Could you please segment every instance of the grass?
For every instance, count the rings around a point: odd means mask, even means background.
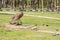
[[[42,29],[55,30],[56,28],[59,29],[60,29],[60,20],[55,20],[42,18],[32,17],[25,17],[25,15],[22,19],[22,22],[26,24],[34,25],[37,24],[38,26],[36,27],[40,27],[38,28]],[[46,24],[50,26],[47,27],[41,25]]]
[[[6,14],[0,14],[0,40],[60,40],[60,34],[59,36],[57,35],[58,36],[53,36],[53,34],[46,33],[36,32],[32,30],[28,29],[30,30],[25,29],[15,30],[4,29],[4,26],[2,26],[2,23],[6,22],[10,22],[9,21],[12,15]],[[23,16],[23,18],[21,19],[23,23],[23,24],[27,24],[35,26],[33,25],[37,24],[37,26],[39,29],[43,29],[55,31],[56,28],[58,28],[60,32],[60,20],[56,20],[43,18],[32,17],[30,16],[26,17],[28,16]],[[48,27],[44,26],[41,26],[44,24],[48,24],[49,26]],[[29,14],[31,13],[27,13],[25,14]],[[31,14],[34,13],[33,11]],[[37,13],[37,15],[38,14],[40,13]],[[36,15],[36,14],[32,14],[35,15]],[[43,15],[45,15],[44,13]],[[40,14],[40,15],[41,15],[42,14]],[[47,14],[47,16],[48,16],[48,15]]]
[[[35,25],[35,24],[39,25],[36,27],[39,27],[41,29],[53,30],[57,29],[56,28],[60,30],[60,20],[56,20],[43,18],[32,17],[28,16],[29,17],[25,16],[21,19],[23,23],[24,24]],[[10,19],[12,15],[4,14],[0,14],[0,21],[1,23],[0,24],[5,22],[9,22]],[[42,26],[44,24],[48,24],[49,26],[48,27]]]
[[[53,34],[43,33],[39,33],[31,30],[27,30],[21,29],[23,30],[12,30],[14,31],[10,30],[0,30],[0,40],[60,40],[60,36],[56,35],[58,36],[53,36]]]
[[[60,12],[42,12],[44,13],[40,12],[25,12],[26,14],[33,15],[40,16],[44,16],[53,17],[60,18]]]

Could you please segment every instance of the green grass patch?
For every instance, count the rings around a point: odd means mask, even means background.
[[[12,15],[7,14],[9,15],[5,14],[0,14],[0,40],[60,40],[60,35],[54,36],[53,35],[53,34],[46,33],[36,32],[32,30],[22,29],[18,30],[14,30],[4,29],[4,26],[3,28],[2,23],[6,23],[9,22],[10,19]],[[36,23],[38,25],[36,26],[40,29],[44,29],[49,30],[53,31],[51,30],[55,31],[56,28],[58,28],[60,32],[60,20],[49,19],[45,18],[41,18],[28,16],[27,18],[27,16],[23,16],[21,20],[22,20],[23,24],[33,25],[33,27]],[[44,26],[41,26],[44,24],[48,24],[49,26],[48,27]],[[32,14],[35,15],[36,15],[36,14]],[[29,14],[28,12],[27,14]],[[40,13],[36,13],[38,14]]]
[[[2,30],[2,32],[0,29],[0,40],[60,40],[60,36],[53,36],[53,34],[44,33],[40,33],[29,30],[23,30],[25,29],[21,30],[16,30],[18,31],[14,30],[15,31],[9,30],[10,31],[6,30]]]
[[[25,12],[26,14],[38,16],[42,16],[53,17],[60,18],[60,13],[58,12],[42,12],[44,13],[40,12]]]

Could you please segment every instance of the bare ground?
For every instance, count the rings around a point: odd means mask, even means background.
[[[4,27],[5,25],[5,28],[16,30],[17,29],[28,29],[26,30],[30,29],[33,30],[37,32],[49,33],[54,34],[60,34],[60,32],[58,31],[54,31],[44,30],[40,30],[39,28],[28,25],[25,24],[21,25],[12,25],[8,23],[5,23]]]

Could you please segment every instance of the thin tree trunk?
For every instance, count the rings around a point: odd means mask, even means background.
[[[0,10],[2,7],[2,0],[0,0]]]
[[[39,9],[39,0],[37,0],[38,7]]]
[[[42,11],[43,13],[44,4],[43,6],[44,3],[43,2],[45,1],[41,0],[42,2]]]

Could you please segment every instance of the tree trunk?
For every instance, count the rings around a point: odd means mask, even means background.
[[[37,0],[38,7],[39,9],[39,0]]]
[[[0,10],[2,7],[2,0],[0,0]]]

